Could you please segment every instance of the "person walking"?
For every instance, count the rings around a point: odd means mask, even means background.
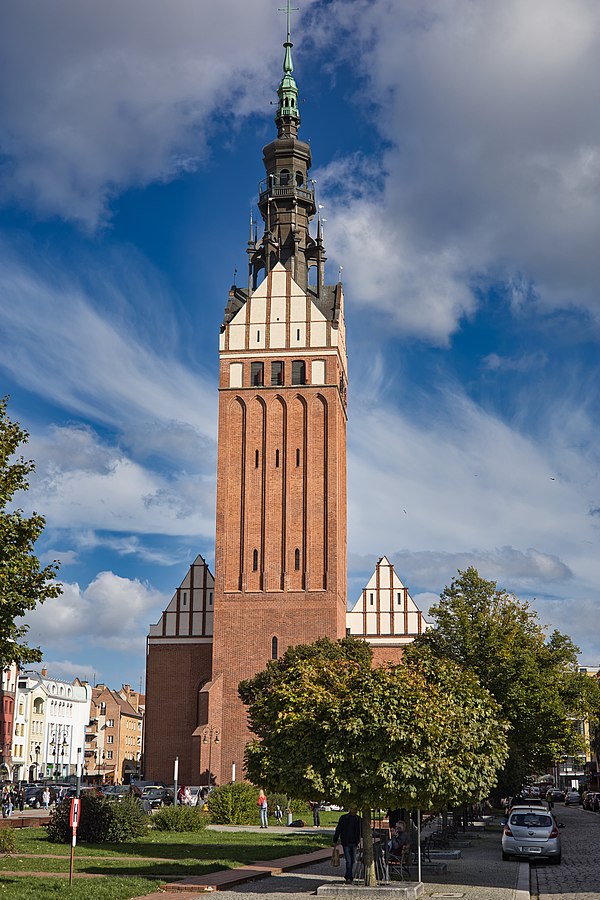
[[[257,803],[259,807],[260,815],[260,828],[268,828],[268,801],[266,796],[263,790],[261,788],[259,795]]]
[[[319,806],[318,802],[313,801],[309,801],[309,805],[311,809],[313,817],[313,827],[320,827],[321,822],[320,821],[320,813]]]
[[[275,810],[274,814],[276,821],[277,824],[280,825],[282,824],[282,819],[283,815],[282,810],[279,804],[277,804]]]
[[[44,809],[48,809],[50,804],[51,797],[49,787],[45,786],[42,793],[42,804]]]
[[[341,816],[339,820],[334,834],[333,843],[334,847],[339,842],[342,846],[346,865],[345,878],[345,883],[352,883],[354,869],[356,858],[356,852],[361,840],[361,819],[357,814],[356,808],[350,807],[349,812]]]

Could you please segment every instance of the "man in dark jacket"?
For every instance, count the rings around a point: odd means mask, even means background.
[[[345,877],[345,882],[350,884],[353,880],[353,873],[356,857],[356,850],[360,843],[361,839],[361,819],[357,814],[355,808],[351,807],[348,812],[340,817],[335,832],[333,840],[334,847],[339,841],[343,849],[346,866]]]

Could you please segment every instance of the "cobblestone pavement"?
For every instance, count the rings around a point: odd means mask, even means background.
[[[448,871],[443,875],[424,872],[423,878],[425,890],[422,896],[431,900],[446,898],[463,898],[467,900],[514,900],[519,864],[502,862],[500,847],[500,832],[474,837],[471,847],[463,850],[461,859],[448,861]],[[229,900],[277,900],[278,895],[285,894],[287,900],[307,900],[307,895],[314,894],[318,886],[328,882],[341,882],[340,875],[327,862],[298,871],[290,872],[238,887],[222,895]],[[412,871],[416,881],[416,865]]]
[[[563,822],[566,827],[561,831],[562,845],[562,862],[560,866],[544,864],[541,860],[531,864],[530,880],[532,900],[556,900],[557,895],[563,900],[600,900],[600,856],[598,852],[600,845],[600,814],[588,812],[579,808],[556,805],[554,811],[559,822]]]

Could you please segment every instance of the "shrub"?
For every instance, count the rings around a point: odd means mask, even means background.
[[[103,797],[87,791],[80,799],[80,812],[77,833],[78,842],[86,842],[97,843],[105,839],[109,809],[109,803]],[[47,828],[49,841],[55,843],[70,843],[72,835],[72,830],[69,823],[70,817],[71,802],[70,798],[65,798],[61,803],[57,804],[51,813]]]
[[[258,824],[259,818],[259,812],[257,804],[258,792],[256,788],[247,782],[234,782],[217,787],[209,794],[207,803],[212,823],[218,824],[233,824],[237,825],[252,824]]]
[[[99,795],[87,792],[80,797],[80,813],[77,834],[77,842],[99,843],[105,841],[121,842],[145,833],[147,825],[147,820],[137,800],[132,797],[126,797],[119,803],[107,800]],[[71,801],[69,797],[55,807],[46,826],[49,840],[54,843],[70,843],[72,836],[72,830],[69,823],[70,817]]]
[[[0,830],[0,853],[9,854],[16,853],[16,841],[14,832],[12,828],[4,828]]]
[[[123,842],[147,833],[148,821],[146,816],[138,799],[131,795],[127,795],[119,802],[109,802],[109,809],[110,813],[107,817],[107,826],[104,840],[112,842]]]
[[[153,815],[151,822],[152,826],[159,831],[176,832],[199,832],[206,828],[208,819],[207,815],[199,808],[183,805],[164,807]]]

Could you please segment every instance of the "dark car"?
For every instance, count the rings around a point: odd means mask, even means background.
[[[111,785],[107,790],[103,791],[103,796],[107,799],[116,802],[121,802],[123,798],[131,794],[131,789],[129,785]]]
[[[557,789],[550,789],[546,794],[546,800],[553,802],[559,802],[564,801],[564,791]]]
[[[38,809],[42,808],[43,804],[43,797],[44,785],[34,785],[33,784],[25,789],[25,804],[31,808]],[[54,804],[57,798],[57,794],[56,790],[53,786],[47,785],[50,793],[50,804]]]
[[[142,804],[148,803],[153,809],[173,804],[174,798],[173,791],[165,787],[157,786],[148,786],[143,788],[141,795]]]

